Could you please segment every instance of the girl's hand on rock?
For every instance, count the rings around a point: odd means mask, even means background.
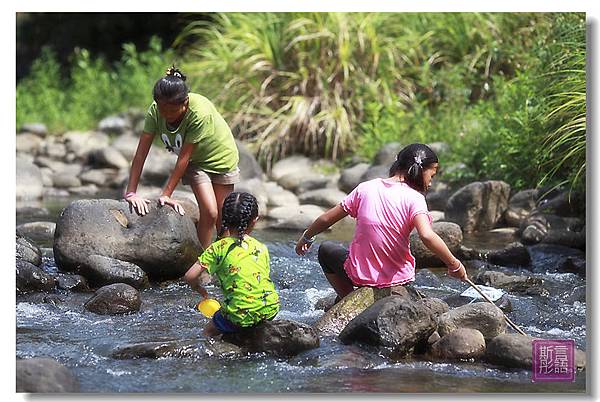
[[[164,195],[158,199],[160,206],[169,205],[177,212],[181,215],[183,216],[185,212],[183,207],[175,200],[168,196]]]
[[[149,205],[151,201],[142,197],[141,197],[134,193],[124,198],[133,208],[139,214],[143,216],[149,212]]]

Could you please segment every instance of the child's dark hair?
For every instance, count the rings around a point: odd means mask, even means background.
[[[157,102],[162,102],[172,104],[181,104],[187,99],[189,90],[185,82],[186,76],[178,69],[174,65],[166,70],[166,75],[158,80],[155,84],[153,90],[153,99]]]
[[[236,230],[238,234],[238,246],[242,244],[243,237],[250,224],[258,215],[258,204],[256,199],[252,194],[245,192],[232,192],[227,196],[223,202],[221,228],[218,237],[221,237],[226,230],[231,229]]]
[[[412,188],[420,192],[425,192],[426,190],[423,178],[423,170],[435,163],[438,163],[438,158],[433,150],[424,144],[415,143],[407,146],[399,152],[395,161],[390,168],[389,175],[391,177],[399,173],[403,173],[405,178],[405,182]]]

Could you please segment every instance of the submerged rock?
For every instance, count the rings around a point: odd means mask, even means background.
[[[97,255],[91,255],[87,260],[85,265],[79,270],[89,281],[92,286],[98,287],[115,283],[125,283],[130,285],[137,289],[148,287],[149,283],[147,274],[139,267],[135,264],[108,257]]]
[[[544,282],[542,278],[520,275],[507,275],[501,272],[493,271],[485,271],[479,273],[473,278],[476,283],[482,284],[487,286],[498,287],[512,293],[518,293],[532,295],[548,296],[549,294],[548,290],[543,287]]]
[[[141,304],[141,299],[138,291],[131,286],[123,283],[117,283],[102,287],[96,291],[93,297],[84,304],[84,308],[92,312],[103,315],[109,315],[122,314],[139,311]]]
[[[485,339],[490,339],[505,332],[506,328],[506,322],[503,314],[501,310],[493,304],[486,302],[476,302],[450,310],[439,317],[437,330],[442,337],[451,332],[459,328],[469,328],[476,329],[482,333]]]
[[[31,358],[29,359],[17,359],[16,364],[16,392],[21,393],[56,393],[79,392],[79,382],[73,374],[70,369],[50,358]]]
[[[198,356],[198,348],[195,341],[191,340],[169,340],[167,341],[145,342],[121,345],[112,352],[111,356],[116,359],[128,359],[147,358],[156,359],[166,357],[193,357]]]
[[[42,256],[40,248],[31,240],[18,233],[16,235],[16,259],[19,260],[25,261],[31,264],[39,267],[42,263]]]
[[[444,359],[458,360],[463,359],[472,359],[481,357],[486,352],[486,345],[484,337],[478,330],[469,328],[459,328],[442,337],[441,339],[432,345],[431,352],[433,356]]]
[[[319,347],[320,342],[316,332],[312,327],[306,324],[288,320],[276,320],[264,322],[254,327],[248,328],[236,333],[223,334],[223,340],[238,346],[251,353],[261,352],[285,357],[294,356],[304,351]]]
[[[55,278],[40,268],[24,260],[16,260],[16,289],[17,293],[21,294],[40,291],[49,292],[54,290],[56,283]]]
[[[90,291],[87,281],[84,277],[80,275],[62,274],[58,274],[56,278],[57,283],[57,287],[60,289],[67,290],[85,292]]]

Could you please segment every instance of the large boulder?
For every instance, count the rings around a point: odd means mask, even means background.
[[[99,287],[115,283],[125,283],[137,289],[146,288],[149,284],[147,275],[141,268],[135,264],[104,256],[98,255],[91,255],[87,260],[80,270],[81,273],[93,287]]]
[[[486,345],[484,337],[478,330],[469,328],[459,328],[442,337],[441,339],[432,345],[431,351],[432,355],[438,358],[455,360],[466,359],[473,359],[481,357],[486,352]]]
[[[447,201],[451,194],[451,191],[449,185],[443,182],[437,180],[432,183],[431,188],[427,191],[426,196],[427,205],[430,210],[436,210],[443,211],[446,209]]]
[[[420,343],[425,342],[436,329],[435,319],[431,316],[429,308],[425,307],[421,301],[413,301],[406,297],[392,295],[377,301],[352,320],[348,324],[340,334],[339,337],[342,342],[347,344],[354,343],[360,343],[386,348],[394,357],[401,357],[413,352],[414,348]]]
[[[49,292],[54,290],[56,283],[55,278],[40,268],[24,260],[16,260],[16,289],[17,293],[22,294],[30,292],[36,292],[40,291],[45,292]]]
[[[439,316],[438,321],[438,332],[442,337],[451,332],[459,328],[469,328],[476,329],[483,334],[485,339],[490,339],[506,331],[506,323],[502,311],[496,306],[487,302],[476,302],[471,304],[465,305],[451,310]]]
[[[504,216],[506,223],[510,226],[519,227],[522,221],[528,217],[535,208],[538,196],[538,190],[532,189],[519,191],[510,198],[507,209]]]
[[[16,150],[17,154],[23,153],[24,154],[34,155],[38,155],[42,147],[43,139],[37,135],[30,133],[23,133],[16,136]]]
[[[34,200],[42,198],[44,185],[41,171],[36,165],[24,158],[18,157],[16,159],[16,200]]]
[[[79,382],[73,374],[70,369],[50,358],[31,358],[27,359],[17,359],[16,364],[16,393],[58,393],[79,392]]]
[[[370,166],[369,164],[365,163],[359,163],[351,167],[342,170],[340,178],[338,184],[340,190],[346,193],[350,193],[361,181],[361,177],[366,173]]]
[[[363,182],[372,180],[378,178],[389,178],[389,170],[390,166],[382,165],[375,165],[370,167],[364,172],[359,181],[359,182]]]
[[[75,155],[77,159],[85,160],[90,152],[104,148],[109,146],[110,139],[107,134],[99,132],[85,132],[71,131],[63,134],[63,140],[67,150]]]
[[[498,223],[508,206],[508,200],[510,193],[510,187],[506,182],[492,180],[484,182],[473,182],[455,192],[448,200],[445,211],[447,220],[459,224],[465,232],[485,231],[493,228]]]
[[[130,165],[130,161],[127,160],[116,148],[110,147],[100,149],[96,150],[89,153],[88,158],[88,163],[94,167],[103,168],[114,168],[119,169],[126,168]]]
[[[126,314],[132,312],[139,311],[141,304],[141,299],[138,291],[131,286],[123,283],[117,283],[102,287],[96,291],[94,295],[84,304],[84,308],[97,314],[106,315]]]
[[[135,135],[126,134],[118,136],[112,143],[111,146],[116,149],[128,160],[132,160],[134,156],[139,142],[139,138]]]
[[[260,352],[286,357],[293,356],[310,349],[318,348],[320,343],[316,331],[310,326],[306,324],[287,320],[276,320],[264,322],[254,327],[248,328],[236,333],[228,333],[223,335],[223,340],[234,344],[246,350],[251,353]]]
[[[188,215],[181,216],[170,207],[160,207],[155,204],[150,205],[150,212],[143,217],[132,211],[126,201],[99,199],[97,200],[77,200],[68,205],[59,216],[54,239],[54,255],[57,265],[61,270],[78,273],[87,263],[90,255],[100,255],[132,263],[143,269],[151,279],[174,279],[182,276],[198,257],[201,249],[194,224]]]
[[[264,187],[267,191],[267,202],[269,207],[285,207],[296,206],[300,205],[298,198],[294,193],[285,189],[274,182],[264,182]]]
[[[355,290],[346,296],[327,311],[323,315],[314,325],[315,329],[323,335],[339,335],[346,325],[368,307],[373,304],[375,299],[373,289],[369,287],[362,287]]]
[[[416,264],[418,268],[444,266],[444,263],[430,250],[426,247],[420,238],[416,230],[414,230],[410,236],[410,250],[416,260]],[[439,235],[446,244],[452,253],[456,254],[460,249],[461,244],[463,240],[463,234],[460,226],[455,223],[449,222],[433,222],[432,227],[433,231]]]
[[[376,165],[381,165],[389,167],[394,163],[398,154],[404,147],[401,143],[397,142],[391,142],[383,145],[378,151],[374,157],[373,164]]]

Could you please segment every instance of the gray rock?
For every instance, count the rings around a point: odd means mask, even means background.
[[[116,149],[128,160],[132,160],[135,154],[139,141],[139,137],[135,135],[129,135],[125,134],[117,137],[111,144],[112,147]]]
[[[141,289],[149,286],[148,276],[141,268],[134,264],[105,256],[97,255],[91,255],[80,269],[80,273],[86,278],[93,287],[99,287],[115,283],[125,283],[137,289]]]
[[[442,286],[443,282],[431,271],[427,269],[417,269],[415,276],[415,284],[422,286],[432,287],[437,288]]]
[[[479,358],[484,355],[486,349],[486,345],[484,337],[478,330],[469,328],[459,328],[442,337],[438,342],[434,343],[431,349],[432,355],[438,358],[454,360],[475,359]]]
[[[16,232],[16,260],[20,260],[25,261],[35,266],[39,267],[42,263],[42,255],[40,250],[38,246],[31,240]]]
[[[322,335],[339,335],[346,325],[368,307],[373,304],[375,299],[373,289],[369,287],[363,287],[355,290],[349,294],[332,307],[314,324],[314,328]]]
[[[108,116],[100,121],[98,125],[98,130],[110,134],[115,134],[119,135],[131,130],[131,124],[129,120],[121,116]]]
[[[234,344],[246,350],[251,353],[262,352],[273,355],[287,357],[297,355],[307,350],[318,348],[320,344],[319,338],[315,330],[310,326],[306,324],[288,320],[275,320],[262,323],[254,327],[251,327],[237,333],[223,334],[223,340]]]
[[[55,222],[30,222],[28,223],[21,224],[16,227],[16,232],[22,236],[26,236],[35,241],[45,241],[53,239],[56,226]]]
[[[549,296],[549,291],[543,288],[544,280],[539,278],[521,275],[508,275],[495,271],[485,271],[479,273],[473,278],[476,283],[497,288],[501,288],[512,293],[520,293],[530,295],[534,295]]]
[[[44,137],[48,135],[48,130],[45,124],[41,123],[31,122],[33,123],[26,123],[22,125],[19,131],[21,133],[29,133],[37,135],[41,137]]]
[[[348,323],[339,336],[340,340],[345,344],[360,343],[382,347],[391,351],[392,356],[401,357],[413,352],[418,343],[425,342],[435,330],[435,321],[430,315],[428,309],[424,307],[421,301],[412,302],[409,298],[398,296],[390,296],[377,301]]]
[[[484,182],[474,182],[456,191],[448,200],[445,211],[447,219],[460,225],[465,232],[484,231],[491,229],[496,225],[504,213],[508,206],[508,199],[510,192],[510,187],[507,183],[500,181],[488,181]]]
[[[428,267],[435,267],[444,266],[444,263],[430,250],[426,247],[415,230],[410,234],[410,248],[411,252],[415,258],[417,267],[421,268]],[[463,240],[463,235],[460,226],[451,222],[434,222],[432,225],[434,232],[438,234],[446,244],[453,254],[457,254],[460,249],[461,244]]]
[[[99,132],[82,132],[72,131],[64,134],[63,138],[67,151],[73,153],[78,160],[86,160],[89,153],[109,146],[110,139],[107,134]]]
[[[16,161],[16,200],[34,200],[42,198],[44,186],[41,171],[37,166],[23,158],[17,156]]]
[[[517,334],[510,334],[501,334],[488,341],[485,356],[486,360],[490,363],[512,368],[524,368],[531,369],[533,359],[532,352],[532,342],[534,338]]]
[[[49,292],[54,290],[55,286],[55,278],[38,267],[26,261],[20,260],[16,260],[16,290],[18,294],[22,294],[30,292]]]
[[[512,242],[502,249],[488,250],[481,254],[485,254],[487,261],[493,264],[503,266],[528,266],[531,262],[531,257],[526,247],[522,244],[518,242]]]
[[[88,184],[84,186],[70,187],[68,189],[69,193],[75,195],[82,197],[87,197],[92,196],[98,193],[99,189],[97,188],[99,187],[94,184]]]
[[[247,180],[243,180],[235,185],[235,191],[240,192],[246,192],[250,193],[256,197],[258,203],[259,211],[259,215],[263,216],[267,216],[268,210],[268,203],[270,191],[267,188],[267,183],[265,183],[261,180],[257,178]]]
[[[441,211],[434,210],[430,210],[429,213],[432,219],[432,223],[435,222],[440,222],[445,221],[445,213]]]
[[[79,174],[79,178],[83,184],[93,184],[102,187],[106,187],[108,183],[116,177],[118,173],[118,171],[114,169],[106,168],[104,169],[91,169],[83,172]]]
[[[106,315],[126,314],[127,313],[139,311],[141,304],[141,299],[138,291],[131,286],[123,283],[117,283],[102,287],[96,291],[94,295],[84,304],[84,308],[97,314]]]
[[[85,292],[90,291],[86,278],[80,275],[66,274],[58,274],[56,278],[57,287],[63,290],[67,290]]]
[[[390,166],[378,165],[370,166],[367,171],[362,175],[359,182],[369,181],[376,178],[389,178],[389,170]]]
[[[42,148],[42,152],[49,157],[53,159],[59,160],[63,159],[67,155],[67,151],[66,147],[63,143],[59,142],[51,141],[46,141]]]
[[[283,207],[298,206],[300,203],[298,197],[292,192],[285,189],[274,182],[267,182],[264,186],[267,191],[268,197],[268,203],[269,207]]]
[[[574,257],[568,257],[559,265],[558,270],[560,272],[566,272],[575,273],[581,276],[585,277],[586,273],[586,262],[585,258],[578,257],[572,256]]]
[[[306,157],[305,156],[293,156],[279,160],[273,165],[270,173],[270,177],[277,182],[284,176],[293,173],[302,172],[306,173],[308,172],[312,172],[313,161]]]
[[[39,156],[35,158],[35,164],[41,168],[47,168],[51,169],[53,173],[63,171],[67,169],[69,165],[61,161],[50,158],[46,156]]]
[[[294,230],[303,230],[315,220],[319,216],[324,212],[324,209],[315,205],[306,204],[306,205],[273,208],[269,210],[267,216],[271,220],[266,223],[267,227],[275,229]]]
[[[459,328],[469,328],[476,329],[481,332],[486,339],[490,339],[500,334],[505,332],[506,324],[502,311],[497,307],[487,302],[477,302],[450,310],[439,317],[437,330],[442,337],[447,334]]]
[[[507,224],[511,226],[519,227],[522,221],[529,216],[536,206],[536,202],[538,197],[538,190],[534,189],[527,190],[523,190],[518,192],[511,197],[509,201],[508,208],[505,213],[504,217]]]
[[[148,154],[141,177],[142,184],[163,186],[166,181],[169,177],[175,166],[176,158],[163,149],[158,147],[153,147]]]
[[[336,189],[330,188],[323,188],[325,189],[312,190],[301,194],[298,198],[301,204],[311,204],[320,206],[324,207],[328,209],[339,204],[346,196],[346,193]]]
[[[382,146],[376,154],[374,158],[373,165],[381,165],[389,167],[393,164],[396,159],[398,154],[404,147],[403,145],[397,142],[391,142]]]
[[[349,168],[345,169],[341,172],[340,179],[338,183],[338,186],[340,190],[346,193],[350,193],[361,181],[362,176],[366,173],[370,166],[368,163],[359,163]]]
[[[236,143],[239,155],[239,164],[241,179],[244,180],[248,180],[254,178],[262,179],[263,175],[262,169],[257,161],[254,156],[246,146],[245,144],[240,141],[236,140]]]
[[[561,190],[551,192],[538,201],[537,208],[538,211],[545,214],[556,215],[564,217],[573,217],[580,216],[585,210],[585,200],[582,194],[576,193],[572,193],[568,190],[561,191]],[[541,193],[544,190],[540,190]]]
[[[100,168],[104,167],[120,169],[129,167],[130,163],[118,150],[112,147],[107,147],[93,151],[88,154],[88,163],[93,166]]]
[[[68,190],[63,189],[51,188],[46,188],[44,191],[44,198],[48,197],[49,198],[64,198],[69,197],[70,194]]]
[[[47,167],[41,167],[40,170],[42,174],[42,178],[43,186],[46,187],[53,187],[54,185],[53,181],[54,171],[51,169]]]
[[[79,392],[79,382],[73,374],[70,369],[50,358],[32,358],[28,359],[17,359],[16,364],[16,393],[58,393]]]
[[[90,255],[97,254],[136,264],[146,272],[151,279],[173,279],[181,277],[198,257],[201,247],[198,240],[195,226],[188,215],[181,216],[170,207],[159,207],[155,204],[150,205],[150,212],[143,217],[131,211],[127,201],[105,200],[77,200],[68,205],[59,216],[54,239],[54,254],[57,267],[63,271],[79,273],[79,269],[87,260]]]
[[[42,144],[43,140],[37,135],[30,133],[23,133],[16,136],[16,150],[17,154],[22,153],[32,155],[38,155],[42,148]]]
[[[311,171],[303,171],[299,170],[294,172],[286,174],[278,179],[277,183],[284,188],[297,194],[312,190],[326,187],[328,184],[330,179],[325,175]]]
[[[147,358],[154,359],[170,357],[178,358],[189,357],[198,357],[198,347],[194,340],[168,340],[164,341],[146,342],[128,344],[119,346],[112,352],[111,357],[115,359],[130,359]]]
[[[53,186],[59,188],[79,187],[82,184],[80,179],[77,176],[77,175],[70,172],[61,171],[53,174],[52,179]]]
[[[520,228],[522,241],[526,244],[535,244],[540,242],[559,245],[581,249],[585,249],[586,240],[585,223],[580,219],[542,213],[535,211],[523,221]]]

